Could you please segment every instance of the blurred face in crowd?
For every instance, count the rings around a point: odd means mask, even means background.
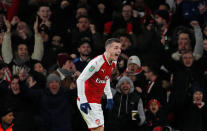
[[[151,104],[150,102],[149,109],[153,114],[156,114],[159,109],[159,107],[157,103],[156,102],[152,102]]]
[[[52,45],[53,45],[61,47],[63,47],[63,44],[61,42],[61,37],[57,35],[56,35],[52,37],[52,43],[51,41]]]
[[[81,55],[85,56],[89,56],[92,50],[91,49],[91,45],[90,47],[89,43],[85,42],[85,43],[81,45],[78,49],[78,51]]]
[[[161,27],[166,23],[166,20],[159,16],[160,15],[155,15],[155,21],[158,26]]]
[[[37,13],[43,21],[48,21],[49,20],[52,13],[50,9],[51,8],[47,6],[44,6],[40,7]]]
[[[149,67],[145,67],[142,69],[146,72],[144,74],[146,78],[146,80],[150,80],[151,76],[152,76],[152,72],[147,68]]]
[[[122,9],[122,15],[125,21],[128,21],[132,16],[132,7],[129,5],[125,5]]]
[[[79,19],[77,25],[77,27],[81,33],[82,32],[85,31],[89,29],[90,23],[88,18],[83,17]]]
[[[204,37],[205,36],[207,36],[207,26],[205,26],[203,30]]]
[[[28,50],[26,45],[24,44],[19,44],[18,46],[17,53],[18,57],[22,60],[28,59]]]
[[[139,66],[138,65],[134,63],[131,63],[127,65],[127,68],[128,72],[135,73],[139,68]]]
[[[57,94],[60,88],[60,83],[57,81],[55,80],[53,80],[48,83],[48,87],[50,91],[53,95]]]
[[[78,18],[80,16],[87,16],[88,14],[86,8],[78,8],[76,12],[76,18]]]
[[[130,45],[131,47],[131,43],[129,39],[130,38],[124,37],[126,36],[121,36],[120,38],[121,44],[121,48],[122,50],[126,50]]]
[[[41,63],[36,63],[34,66],[34,70],[40,73],[44,72],[44,68]]]
[[[17,28],[18,29],[16,29],[19,35],[21,36],[21,33],[25,33],[28,34],[29,33],[29,29],[26,23],[22,21],[20,21],[19,23],[18,21]]]
[[[207,50],[207,39],[206,39],[203,41],[204,45],[204,49]]]
[[[194,61],[194,60],[193,56],[191,52],[186,53],[182,54],[182,57],[181,57],[184,65],[187,67],[191,67]]]
[[[19,79],[15,78],[14,78],[11,83],[11,87],[13,94],[17,95],[18,94],[20,93],[19,83]]]
[[[75,72],[76,70],[75,64],[74,64],[72,60],[67,60],[66,63],[61,67],[64,69],[68,70],[70,72]]]
[[[201,103],[203,100],[203,93],[201,91],[197,91],[193,93],[193,101],[195,101],[197,103]]]
[[[190,39],[189,34],[185,33],[181,33],[180,35],[179,33],[178,40],[178,50],[180,53],[184,53],[183,52],[191,50],[190,43],[191,42]]]
[[[129,82],[125,80],[120,86],[120,89],[122,93],[126,95],[129,94],[130,90],[130,83]]]
[[[0,119],[2,120],[2,121],[8,125],[12,124],[13,119],[14,121],[14,116],[13,112],[10,112],[8,113]]]
[[[106,46],[106,51],[109,56],[109,59],[108,57],[109,62],[116,61],[117,61],[119,56],[121,53],[121,44],[116,42],[114,42]]]

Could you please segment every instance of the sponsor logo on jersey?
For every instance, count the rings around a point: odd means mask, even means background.
[[[97,125],[100,125],[100,120],[98,119],[95,121]]]
[[[102,80],[99,78],[96,79],[96,83],[98,83],[105,84],[108,79],[109,79],[109,76],[105,76],[105,78],[106,79]]]
[[[106,80],[102,80],[99,78],[97,78],[96,81],[96,83],[101,83],[102,84],[106,83]]]
[[[91,66],[89,69],[90,73],[91,72],[96,68],[93,66]]]

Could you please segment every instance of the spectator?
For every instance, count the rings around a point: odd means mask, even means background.
[[[106,122],[106,130],[109,131],[115,131],[113,130],[122,131],[134,131],[140,128],[138,127],[141,126],[142,126],[145,120],[145,116],[144,112],[143,103],[141,98],[134,89],[134,87],[133,83],[129,77],[124,76],[118,81],[115,95],[113,96],[114,104],[113,109],[110,111],[109,111],[107,115],[108,115]],[[133,120],[132,115],[133,112],[131,111],[137,111],[138,113],[135,117],[136,120]]]
[[[185,109],[186,109],[184,113],[185,113],[185,130],[190,131],[196,130],[199,131],[205,131],[207,128],[205,122],[206,124],[207,118],[207,107],[204,101],[204,93],[203,89],[197,86],[197,85],[193,85],[195,86],[192,88],[193,95],[193,99],[187,104]]]
[[[135,86],[135,89],[141,94],[143,94],[147,85],[147,81],[144,74],[144,71],[141,65],[141,61],[140,61],[139,57],[135,56],[130,56],[127,63],[127,67],[124,73],[122,74],[127,76],[130,77],[133,82]]]
[[[3,59],[5,63],[9,64],[9,66],[11,70],[13,75],[17,75],[20,71],[23,68],[27,68],[25,67],[26,65],[28,69],[29,68],[31,67],[28,65],[32,64],[30,62],[32,59],[41,60],[43,56],[43,50],[44,52],[42,41],[42,39],[39,33],[38,32],[38,19],[36,19],[34,26],[35,36],[35,40],[34,51],[30,58],[27,45],[24,43],[18,43],[17,49],[14,56],[12,51],[11,40],[11,34],[10,32],[11,28],[10,24],[6,19],[4,16],[4,20],[7,27],[7,32],[5,33],[3,42],[2,47],[2,53]]]
[[[39,131],[50,131],[48,130],[58,131],[62,130],[63,131],[72,131],[72,127],[71,123],[72,117],[71,111],[72,107],[71,100],[72,102],[72,98],[71,92],[66,89],[61,87],[60,84],[60,78],[55,74],[49,74],[47,78],[46,88],[43,90],[35,90],[27,88],[22,82],[20,86],[22,93],[32,100],[37,102],[38,111],[39,119]]]
[[[11,93],[8,97],[7,99],[7,103],[9,103],[12,107],[13,105],[14,110],[15,110],[14,114],[15,118],[14,122],[13,131],[29,131],[27,130],[33,131],[35,130],[34,119],[34,103],[30,103],[32,102],[30,100],[25,98],[22,94],[20,90],[19,79],[19,77],[18,76],[14,76],[12,79],[11,86]]]
[[[89,62],[91,59],[92,48],[91,47],[90,41],[81,41],[77,50],[78,50],[79,54],[79,57],[74,60],[74,63],[76,67],[79,72],[82,72],[83,70]]]
[[[8,83],[5,79],[4,81],[5,73],[6,64],[5,64],[1,62],[0,65],[0,105],[4,103],[5,103],[6,99],[7,95],[8,97],[9,91],[9,86],[10,88],[9,81]]]
[[[14,112],[12,108],[8,106],[3,106],[5,107],[1,107],[0,110],[1,108],[0,113],[0,130],[5,131],[3,130],[7,131],[8,129],[8,131],[13,129]]]
[[[148,85],[145,89],[146,101],[145,100],[146,104],[149,100],[153,99],[157,99],[161,104],[161,105],[165,105],[167,102],[167,92],[162,86],[162,78],[159,73],[160,72],[158,67],[152,66],[148,65],[150,66],[145,66],[144,71],[145,71],[144,75],[146,76],[146,80],[149,80]]]
[[[161,112],[161,106],[162,106],[159,101],[155,99],[151,99],[150,101],[149,99],[148,106],[148,110],[146,112],[146,122],[147,122],[146,126],[146,130],[149,131],[159,131],[168,130],[166,129],[170,130],[172,128],[170,127],[169,127],[164,119],[163,115],[162,117],[163,114]]]
[[[179,60],[182,53],[186,51],[193,51],[193,54],[196,60],[197,60],[202,56],[203,52],[203,39],[201,29],[199,25],[198,21],[193,21],[190,23],[194,30],[195,38],[195,46],[193,49],[193,36],[189,29],[187,28],[182,28],[184,29],[178,27],[178,31],[175,31],[175,32],[177,36],[177,51],[173,53],[172,54],[172,58],[177,61]]]
[[[91,41],[92,48],[96,48],[97,50],[93,53],[98,53],[99,50],[103,50],[102,49],[104,46],[104,44],[102,44],[102,40],[101,36],[98,31],[97,33],[94,23],[92,25],[88,17],[86,16],[80,16],[77,20],[76,26],[76,30],[75,28],[73,32],[72,30],[72,43],[70,47],[70,52],[71,50],[73,54],[75,52],[77,52],[72,50],[71,49],[72,48],[76,49],[78,47],[77,44],[78,42],[79,44],[80,40],[89,39],[87,40]]]
[[[64,53],[66,54],[58,54],[58,62],[59,68],[53,73],[55,73],[60,77],[61,81],[61,87],[64,87],[70,89],[76,88],[75,80],[77,79],[80,74],[80,72],[76,70],[75,63],[74,65],[73,60],[68,54]]]
[[[168,68],[167,69],[173,73],[172,83],[172,87],[171,91],[170,100],[171,109],[170,110],[174,112],[175,120],[175,128],[182,129],[184,129],[184,124],[185,120],[184,117],[184,113],[186,110],[185,103],[190,100],[191,100],[192,96],[192,85],[198,82],[201,87],[201,88],[205,88],[206,85],[204,79],[203,73],[206,68],[206,54],[205,52],[203,57],[201,57],[197,62],[193,56],[192,52],[187,52],[183,53],[181,57],[181,60],[176,62],[168,57],[164,59],[168,61],[168,66],[166,65],[164,66]]]

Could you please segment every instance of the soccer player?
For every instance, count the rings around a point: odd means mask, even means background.
[[[120,40],[116,38],[111,38],[106,41],[105,46],[105,52],[101,55],[98,56],[89,62],[89,63],[82,72],[77,80],[78,95],[77,104],[80,111],[90,130],[93,131],[104,131],[104,120],[103,111],[101,107],[101,99],[104,91],[107,97],[107,102],[106,109],[112,109],[113,105],[112,92],[111,94],[110,83],[110,77],[114,68],[115,68],[116,64],[116,62],[121,52],[121,47]]]

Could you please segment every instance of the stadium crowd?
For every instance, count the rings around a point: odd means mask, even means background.
[[[106,101],[106,96],[103,95],[102,100],[105,121],[104,127],[106,131],[207,131],[207,107],[206,103],[207,79],[207,0],[0,0],[0,58],[0,131],[89,131],[77,107],[77,88],[76,81],[80,74],[89,62],[96,56],[104,53],[105,41],[110,38],[118,38],[121,42],[121,54],[117,62],[117,66],[113,71],[111,78],[111,88],[114,104],[111,110],[105,109]]]

